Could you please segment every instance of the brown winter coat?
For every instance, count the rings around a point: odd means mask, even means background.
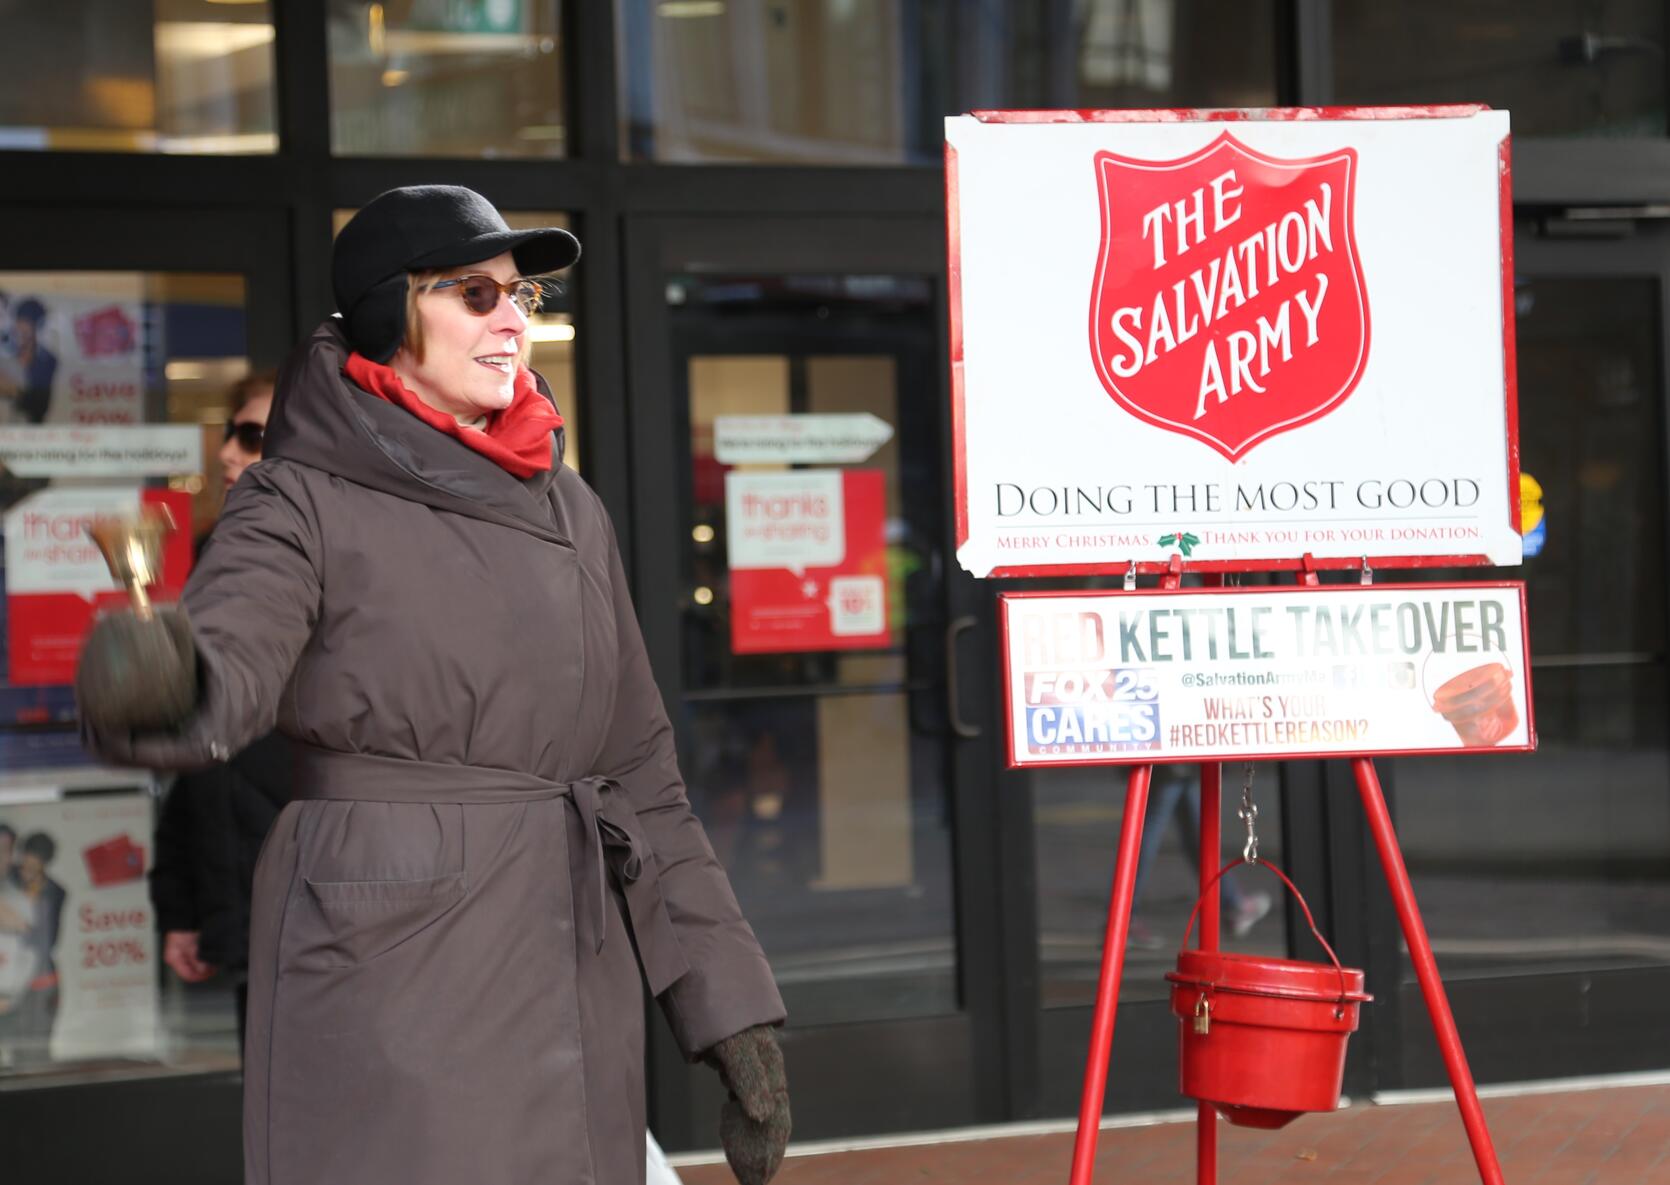
[[[90,737],[113,760],[184,767],[237,751],[275,725],[297,743],[297,800],[281,814],[256,869],[245,1098],[246,1182],[255,1185],[635,1185],[645,1177],[642,1014],[638,965],[688,1056],[750,1025],[782,1021],[785,1013],[765,960],[684,794],[669,724],[642,646],[612,530],[597,497],[563,465],[524,482],[395,406],[362,392],[340,374],[347,347],[334,321],[324,324],[281,374],[266,456],[239,481],[184,596],[206,677],[203,705],[180,737]]]

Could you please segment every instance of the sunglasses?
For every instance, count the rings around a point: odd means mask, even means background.
[[[427,285],[429,291],[455,287],[469,311],[477,316],[487,316],[496,309],[501,293],[509,296],[524,315],[530,315],[539,307],[543,293],[542,286],[533,280],[521,279],[501,283],[487,275],[473,274],[446,280]]]
[[[225,426],[225,440],[230,441],[235,438],[240,449],[249,454],[260,454],[263,446],[264,432],[264,425],[253,420],[240,423],[228,422]]]

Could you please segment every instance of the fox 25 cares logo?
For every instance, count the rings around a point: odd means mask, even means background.
[[[1329,414],[1349,396],[1362,375],[1369,351],[1370,313],[1353,227],[1357,152],[1347,147],[1321,156],[1284,160],[1253,151],[1226,132],[1205,148],[1178,160],[1149,162],[1102,151],[1094,156],[1101,205],[1101,241],[1090,306],[1090,343],[1096,371],[1111,397],[1136,416],[1163,429],[1198,438],[1232,462],[1266,439]]]
[[[1160,707],[1152,670],[1135,668],[1031,671],[1025,673],[1025,734],[1028,751],[1033,755],[1146,751],[1160,748]]]

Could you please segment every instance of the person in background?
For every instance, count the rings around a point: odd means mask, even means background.
[[[45,420],[50,406],[58,359],[40,340],[41,327],[48,312],[38,299],[31,297],[21,300],[16,307],[13,320],[14,352],[22,377],[15,397],[17,410],[27,423],[38,424]]]
[[[224,441],[218,455],[221,467],[224,492],[229,493],[247,467],[261,458],[265,429],[272,405],[276,376],[272,369],[253,372],[233,386],[228,397],[228,416]]]
[[[250,912],[255,863],[268,831],[290,797],[290,746],[280,735],[270,732],[227,761],[178,777],[164,801],[155,836],[155,859],[149,877],[151,898],[163,936],[163,962],[184,981],[195,985],[224,971],[233,976],[240,1054],[245,1030]],[[226,434],[219,456],[225,488],[228,494],[247,468],[260,459],[265,427],[272,402],[275,374],[265,369],[240,380],[229,392]]]

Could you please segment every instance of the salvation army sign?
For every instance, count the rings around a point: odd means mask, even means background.
[[[1001,598],[1010,767],[1402,753],[1528,751],[1535,745],[1522,583],[1284,586],[1238,589],[1006,594]]]
[[[1284,161],[1255,152],[1224,131],[1209,147],[1176,161],[1150,162],[1103,151],[1095,155],[1103,232],[1092,296],[1091,354],[1107,392],[1138,418],[1168,430],[1196,437],[1233,461],[1261,440],[1319,418],[1350,393],[1361,376],[1369,339],[1368,309],[1352,228],[1355,151],[1347,148],[1323,157]]]
[[[1176,554],[1197,571],[1295,567],[1307,553],[1324,567],[1520,562],[1506,113],[1467,106],[1289,111],[1005,112],[947,119],[948,212],[959,562],[978,576],[1162,567]]]

